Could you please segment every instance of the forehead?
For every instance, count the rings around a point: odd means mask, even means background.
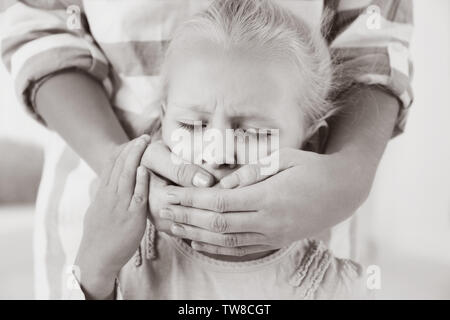
[[[271,113],[284,104],[295,103],[297,96],[289,68],[284,62],[271,59],[254,50],[236,50],[232,52],[221,50],[210,45],[200,45],[186,54],[173,56],[170,62],[170,68],[168,74],[168,103],[187,107],[200,112],[212,112],[216,105],[223,104],[229,113],[238,116],[247,116],[264,113]]]

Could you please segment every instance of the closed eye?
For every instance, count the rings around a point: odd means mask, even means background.
[[[246,128],[248,129],[243,129],[247,134],[251,134],[259,137],[261,136],[265,136],[269,137],[272,136],[272,130],[263,128]]]
[[[194,124],[182,122],[178,122],[178,125],[179,127],[189,131],[194,131],[194,130],[196,126],[200,126],[200,123],[201,123],[201,127],[203,128],[207,127],[205,126],[207,125],[201,122],[199,122],[199,124],[196,123]]]

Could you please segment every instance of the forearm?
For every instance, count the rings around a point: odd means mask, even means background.
[[[361,87],[353,90],[346,96],[342,111],[330,121],[330,130],[329,139],[325,153],[331,155],[349,169],[345,171],[346,181],[352,184],[349,188],[350,192],[359,192],[359,198],[355,206],[358,207],[367,197],[373,182],[376,171],[387,144],[392,135],[399,109],[399,104],[398,100],[381,89],[373,87]]]
[[[74,71],[69,71],[54,76],[45,82],[38,91],[36,97],[36,107],[37,111],[51,129],[55,130],[98,174],[101,170],[112,148],[129,140],[114,113],[103,87],[95,80],[86,74]]]

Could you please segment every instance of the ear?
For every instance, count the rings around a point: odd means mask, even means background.
[[[308,130],[303,148],[303,150],[318,153],[324,153],[329,132],[329,128],[328,124],[325,120],[321,120],[320,122],[312,126]]]

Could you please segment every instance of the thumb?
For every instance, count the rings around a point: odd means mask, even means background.
[[[208,187],[213,185],[214,181],[214,177],[208,172],[202,168],[196,165],[184,162],[174,154],[160,141],[149,144],[141,160],[142,165],[143,165],[154,172],[178,185],[188,187]]]

